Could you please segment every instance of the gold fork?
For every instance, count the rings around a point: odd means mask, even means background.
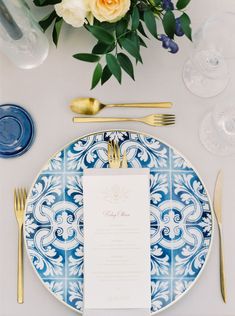
[[[126,150],[124,150],[122,158],[121,167],[122,168],[128,168],[128,164]]]
[[[15,215],[17,220],[18,226],[18,261],[17,282],[17,300],[20,305],[24,302],[24,296],[23,275],[23,226],[25,207],[26,205],[27,193],[26,189],[22,188],[20,188],[14,190],[14,205]]]
[[[175,115],[173,114],[153,114],[151,115],[139,118],[122,118],[102,117],[74,117],[73,120],[74,123],[88,123],[95,122],[93,123],[100,122],[125,122],[129,121],[136,122],[140,122],[153,126],[158,127],[162,126],[173,125],[175,122]]]
[[[115,142],[114,141],[110,141],[108,144],[108,159],[110,167],[111,168],[115,169],[120,168],[121,163],[120,154],[120,149],[119,145]]]

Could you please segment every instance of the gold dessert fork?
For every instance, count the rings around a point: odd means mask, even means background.
[[[128,168],[128,164],[126,151],[126,149],[123,153],[121,165],[121,168]]]
[[[108,141],[108,159],[110,167],[111,168],[115,169],[120,168],[121,164],[120,153],[120,149],[119,145],[115,142],[114,141],[110,141],[109,143]]]
[[[89,123],[94,122],[92,123],[103,122],[126,122],[130,121],[135,122],[141,122],[151,126],[159,127],[162,126],[173,125],[175,122],[175,115],[173,114],[155,114],[147,116],[138,118],[127,118],[101,117],[74,117],[73,120],[74,123]]]
[[[27,192],[25,188],[14,189],[14,205],[15,215],[17,220],[18,226],[18,261],[17,282],[17,302],[21,305],[24,301],[24,295],[23,274],[23,226],[25,207],[26,206]]]
[[[108,144],[108,159],[110,167],[111,168],[116,168],[114,169],[121,168],[128,168],[128,164],[127,160],[126,149],[124,152],[122,157],[121,159],[120,149],[119,145],[114,141],[110,141]]]

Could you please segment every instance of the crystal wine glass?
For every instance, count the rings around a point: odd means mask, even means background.
[[[24,0],[0,0],[0,50],[8,56],[14,64],[21,68],[28,69],[36,67],[42,63],[46,58],[48,54],[49,46],[48,40],[38,24],[33,17]]]
[[[218,105],[214,107],[213,112],[208,113],[203,120],[200,129],[200,138],[202,143],[205,147],[208,150],[212,153],[221,156],[226,156],[231,155],[235,153],[235,103],[232,104]]]
[[[233,35],[235,27],[235,13],[225,12],[208,19],[196,33],[193,37],[194,49],[190,59],[185,64],[183,71],[183,79],[186,86],[193,94],[202,97],[210,97],[215,96],[222,92],[226,87],[230,79],[229,68],[227,62],[230,59],[235,57],[235,45],[231,42],[235,42],[234,35]]]

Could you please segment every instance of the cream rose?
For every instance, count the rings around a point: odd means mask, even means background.
[[[79,27],[83,26],[86,21],[86,18],[90,19],[90,14],[88,6],[86,0],[62,0],[62,2],[55,5],[55,8],[57,15],[63,18],[65,22],[73,26],[74,27]]]
[[[101,22],[102,22],[106,21],[111,23],[115,22],[119,20],[126,14],[130,7],[130,0],[89,0],[89,2],[90,10],[94,17]]]

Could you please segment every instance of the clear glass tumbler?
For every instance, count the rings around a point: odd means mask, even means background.
[[[46,58],[48,54],[49,46],[48,40],[37,22],[34,18],[26,3],[22,0],[0,0],[0,49],[17,67],[25,69],[30,69],[39,66]]]

